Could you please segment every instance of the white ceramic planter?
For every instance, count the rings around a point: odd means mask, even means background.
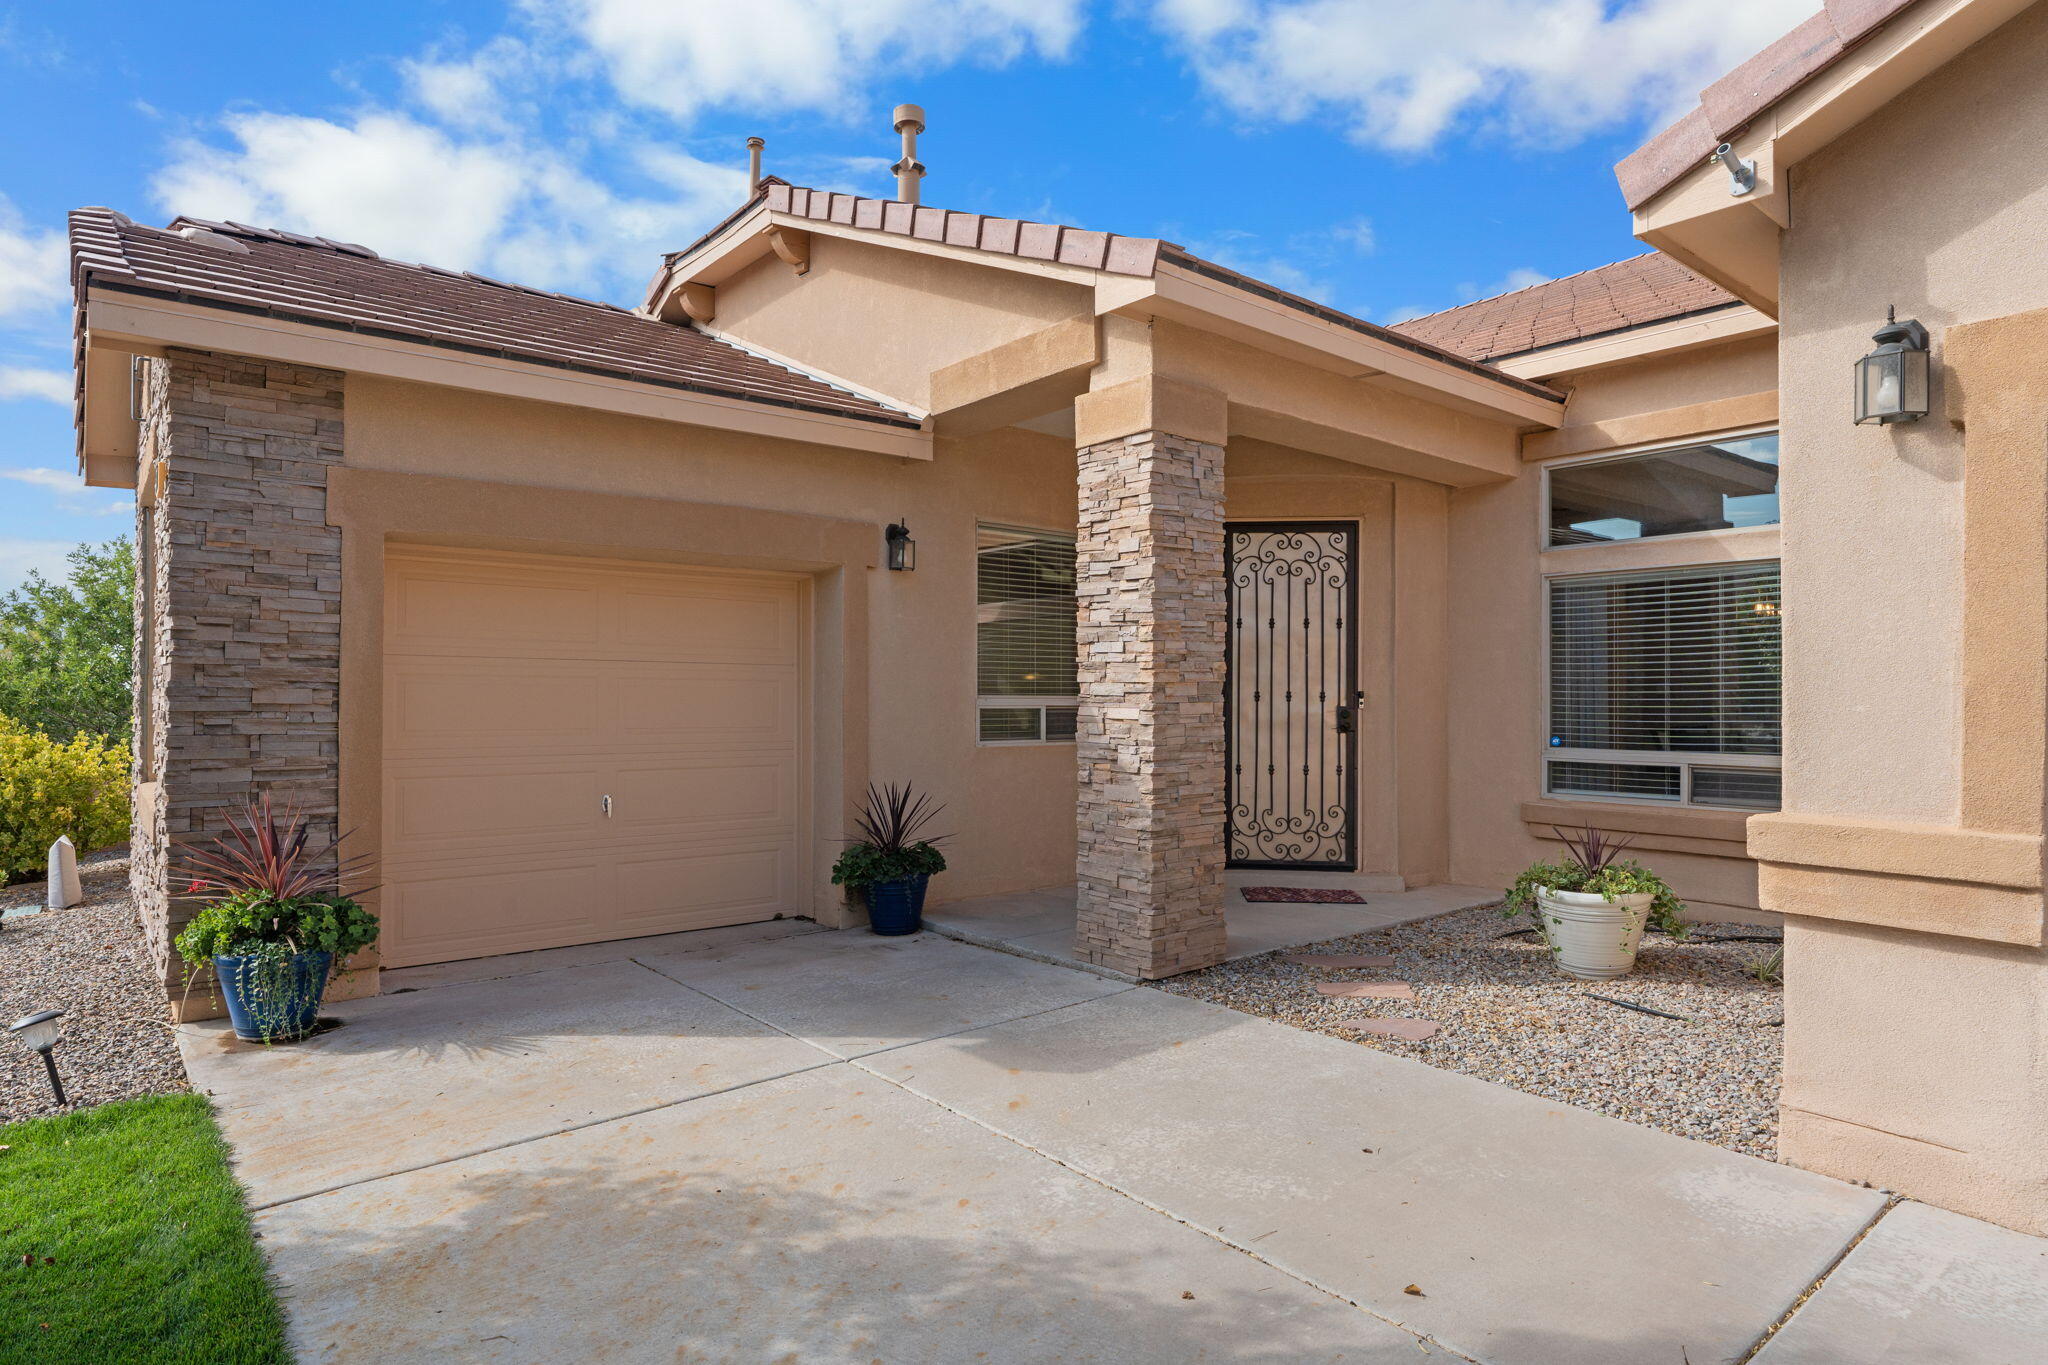
[[[1572,976],[1588,979],[1608,979],[1631,971],[1654,897],[1649,892],[1622,896],[1610,901],[1597,894],[1537,888],[1538,917],[1561,970]]]

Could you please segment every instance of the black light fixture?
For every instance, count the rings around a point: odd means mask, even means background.
[[[1872,336],[1879,346],[1855,363],[1855,421],[1859,424],[1888,424],[1918,420],[1929,411],[1929,333],[1917,320],[1896,321],[1894,309],[1887,308],[1887,324]]]
[[[64,1012],[60,1010],[46,1010],[24,1016],[9,1027],[9,1031],[24,1044],[43,1058],[57,1107],[64,1107],[68,1102],[52,1054],[60,1033],[59,1020]]]
[[[915,567],[915,545],[906,523],[892,523],[886,528],[887,556],[887,567],[893,571],[912,571]]]

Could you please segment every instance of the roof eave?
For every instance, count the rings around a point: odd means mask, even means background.
[[[443,340],[405,335],[143,287],[128,279],[100,279],[89,268],[81,277],[78,303],[83,412],[90,413],[105,390],[94,357],[160,354],[173,347],[265,356],[288,362],[588,408],[907,458],[931,459],[933,441],[927,424],[907,414],[898,421],[813,409],[799,402],[728,392],[709,385],[635,375]],[[89,466],[91,446],[81,445]]]
[[[1746,126],[1723,130],[1702,106],[1647,143],[1616,169],[1633,214],[1635,234],[1771,317],[1776,317],[1779,236],[1790,221],[1786,172],[1902,95],[1913,85],[2026,9],[2033,0],[1923,0],[1872,28],[1851,28],[1830,60],[1813,65],[1769,103],[1749,111]],[[1716,137],[1725,137],[1738,157],[1756,164],[1756,184],[1748,193],[1734,194],[1728,172],[1705,158]]]

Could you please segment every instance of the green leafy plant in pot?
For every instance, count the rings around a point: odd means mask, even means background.
[[[926,836],[921,832],[944,807],[932,805],[928,796],[916,794],[910,784],[891,784],[879,789],[870,783],[855,819],[857,834],[835,862],[831,880],[861,894],[867,904],[872,932],[895,936],[919,931],[922,911],[930,876],[946,869],[946,861],[936,845],[949,836]]]
[[[1644,930],[1649,923],[1677,938],[1687,935],[1682,903],[1660,877],[1633,860],[1619,859],[1631,842],[1588,826],[1574,834],[1552,828],[1567,850],[1564,861],[1540,862],[1523,871],[1507,891],[1502,913],[1509,918],[1526,913],[1534,917],[1562,972],[1585,979],[1606,979],[1622,975],[1632,969]]]
[[[376,942],[379,921],[353,898],[371,888],[353,885],[365,872],[368,859],[339,857],[341,837],[312,848],[308,823],[294,807],[278,812],[266,792],[227,817],[228,831],[206,845],[185,850],[173,874],[186,882],[186,894],[212,897],[176,937],[175,946],[187,965],[186,992],[200,969],[210,965],[237,1036],[266,1044],[294,1041],[312,1034],[333,967]]]

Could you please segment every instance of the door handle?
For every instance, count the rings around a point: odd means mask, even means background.
[[[611,817],[612,809],[612,798],[609,794],[601,796],[600,800],[601,808],[604,817],[608,819]]]
[[[1353,733],[1355,729],[1355,716],[1354,709],[1349,706],[1339,706],[1336,710],[1336,733],[1343,734]]]

